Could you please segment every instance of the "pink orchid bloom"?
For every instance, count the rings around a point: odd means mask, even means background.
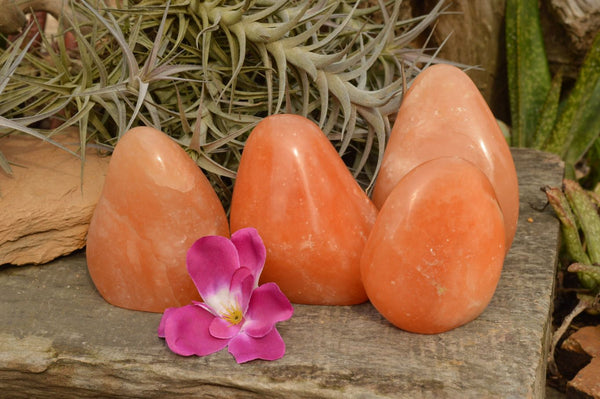
[[[277,322],[289,319],[293,313],[293,306],[275,283],[268,283],[258,286],[259,279],[266,257],[266,249],[255,228],[244,228],[232,234],[231,240],[220,236],[208,236],[201,238],[194,243],[187,253],[187,269],[204,302],[198,302],[178,308],[169,308],[165,310],[158,329],[158,337],[165,338],[168,346],[175,353],[185,356],[195,355],[204,356],[218,351],[228,346],[229,351],[240,364],[254,359],[275,360],[281,358],[285,352],[285,344],[275,326]]]

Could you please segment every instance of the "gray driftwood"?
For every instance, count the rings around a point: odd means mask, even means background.
[[[584,53],[588,51],[594,38],[600,31],[600,2],[593,0],[551,0],[550,3],[557,20],[563,25],[568,35],[570,41],[577,51]]]
[[[3,398],[78,398],[98,397],[133,398],[177,398],[198,397],[243,398],[543,398],[559,230],[559,226],[550,209],[544,207],[546,201],[540,186],[561,184],[562,165],[556,157],[531,150],[513,150],[521,189],[521,212],[516,239],[506,261],[500,283],[491,304],[479,318],[465,326],[444,334],[427,336],[406,333],[390,325],[369,304],[347,307],[296,306],[293,318],[278,327],[287,344],[286,356],[275,362],[255,361],[239,366],[226,351],[202,358],[184,358],[171,353],[155,333],[161,315],[119,309],[105,303],[95,290],[88,275],[83,252],[45,265],[0,269],[0,393]]]

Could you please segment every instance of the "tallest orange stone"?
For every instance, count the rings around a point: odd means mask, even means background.
[[[508,145],[494,116],[476,86],[466,73],[451,65],[439,64],[427,68],[418,75],[404,97],[387,144],[382,164],[373,192],[373,201],[378,208],[382,207],[386,199],[400,180],[412,170],[425,162],[442,157],[459,157],[476,165],[491,182],[503,214],[505,223],[506,249],[510,247],[516,231],[519,211],[519,194],[516,170]]]
[[[199,238],[206,235],[218,235],[229,236],[226,214],[215,192],[201,171],[180,146],[163,133],[152,128],[140,127],[131,130],[122,137],[116,147],[111,159],[102,193],[92,218],[88,234],[86,254],[89,272],[100,294],[111,304],[129,309],[160,312],[169,307],[182,306],[201,298],[187,272],[185,261],[187,250]]]

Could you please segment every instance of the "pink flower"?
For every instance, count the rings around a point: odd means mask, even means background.
[[[258,286],[259,279],[266,257],[265,247],[255,228],[244,228],[232,234],[231,240],[220,236],[206,236],[196,241],[187,253],[187,269],[204,302],[198,302],[178,308],[169,308],[165,310],[158,329],[158,337],[165,338],[168,346],[175,353],[185,356],[195,355],[204,356],[218,351],[228,346],[229,351],[240,364],[254,359],[275,360],[281,358],[285,352],[285,344],[275,326],[277,322],[289,319],[293,313],[293,306],[275,283],[268,283]]]

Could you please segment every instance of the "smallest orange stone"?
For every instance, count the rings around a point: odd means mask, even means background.
[[[372,303],[386,319],[399,328],[412,332],[429,334],[445,332],[471,321],[481,314],[492,298],[502,270],[505,251],[504,219],[491,184],[484,174],[469,162],[453,156],[429,161],[415,168],[399,181],[383,205],[367,242],[361,261],[361,272],[367,295]]]

